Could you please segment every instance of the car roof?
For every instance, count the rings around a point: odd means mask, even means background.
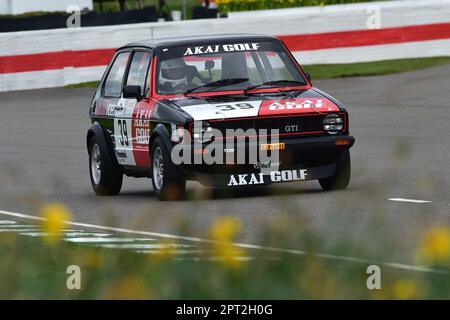
[[[244,40],[253,41],[275,40],[277,38],[273,36],[264,35],[260,34],[253,34],[238,33],[234,34],[226,34],[204,35],[197,35],[174,37],[157,38],[135,42],[133,42],[119,48],[118,50],[128,48],[139,47],[156,48],[161,46],[178,45],[185,45],[209,42],[207,41],[215,42],[223,40],[224,41],[229,41],[233,40],[240,41]]]

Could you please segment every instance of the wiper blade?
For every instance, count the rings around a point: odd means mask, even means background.
[[[270,81],[260,84],[248,87],[246,90],[247,91],[255,89],[261,87],[266,86],[271,87],[281,85],[299,85],[303,86],[307,84],[305,83],[300,81],[292,80],[273,80],[275,81]]]
[[[187,94],[192,93],[200,89],[204,88],[208,88],[212,88],[206,91],[211,91],[212,89],[227,86],[241,83],[249,81],[249,79],[247,78],[234,78],[232,79],[223,79],[219,80],[203,85],[189,89],[184,93]]]

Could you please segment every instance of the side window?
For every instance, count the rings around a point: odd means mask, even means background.
[[[126,84],[129,85],[136,85],[141,87],[141,91],[145,96],[147,93],[148,87],[146,82],[151,58],[151,54],[148,52],[138,52],[140,51],[134,53],[130,67]]]
[[[113,64],[105,81],[104,88],[104,96],[111,97],[121,97],[122,84],[124,76],[125,71],[127,66],[128,58],[130,54],[129,52],[125,52],[118,55],[115,60]]]

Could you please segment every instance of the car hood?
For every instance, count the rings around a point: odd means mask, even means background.
[[[243,118],[265,116],[297,115],[302,114],[337,112],[339,111],[338,102],[331,97],[313,89],[303,91],[296,91],[243,95],[210,96],[208,97],[184,97],[167,101],[165,102],[181,109],[188,114],[195,120],[215,120],[235,118]]]

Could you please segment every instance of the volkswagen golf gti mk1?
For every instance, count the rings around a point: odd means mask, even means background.
[[[211,187],[236,188],[282,182],[317,180],[324,190],[344,189],[349,185],[351,171],[350,150],[355,140],[349,133],[349,119],[347,110],[342,103],[312,85],[309,74],[305,73],[283,42],[275,37],[250,34],[229,34],[156,39],[128,44],[116,51],[100,83],[90,106],[91,125],[87,133],[87,147],[89,155],[89,169],[92,186],[97,195],[116,195],[121,191],[123,176],[151,178],[154,191],[160,200],[175,200],[184,197],[186,181],[194,180]]]

